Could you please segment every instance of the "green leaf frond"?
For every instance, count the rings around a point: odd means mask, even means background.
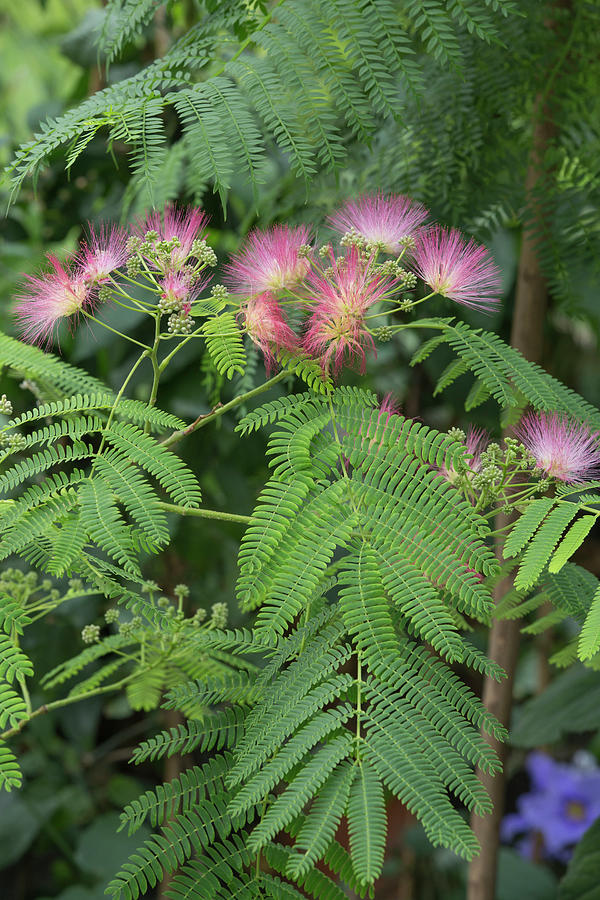
[[[543,370],[540,366],[525,359],[518,351],[502,341],[497,335],[470,326],[462,322],[451,324],[441,318],[438,322],[441,333],[428,341],[413,357],[412,364],[422,361],[429,353],[442,344],[449,346],[461,360],[463,367],[456,370],[456,377],[467,371],[477,377],[478,391],[485,389],[503,408],[514,408],[519,406],[522,399],[536,409],[567,414],[587,423],[594,428],[600,427],[600,412],[579,395]],[[437,388],[443,390],[443,385]]]
[[[224,787],[224,777],[232,759],[229,753],[214,757],[202,766],[193,766],[169,782],[158,786],[155,790],[149,790],[126,806],[121,814],[121,824],[119,830],[127,827],[129,836],[139,829],[148,818],[153,829],[180,812],[187,813],[199,802]]]
[[[231,311],[209,318],[203,327],[203,331],[206,341],[207,348],[218,372],[230,379],[237,373],[243,376],[246,362],[246,354],[240,329],[237,323],[236,316]]]
[[[262,20],[257,20],[245,4],[231,3],[207,15],[167,49],[166,54],[135,75],[96,93],[57,119],[46,121],[33,139],[18,150],[11,168],[15,191],[27,176],[35,175],[53,152],[67,144],[70,167],[98,132],[105,132],[109,147],[119,140],[129,143],[136,190],[159,191],[171,156],[177,159],[179,172],[186,171],[190,190],[211,181],[223,202],[234,174],[242,173],[256,190],[266,177],[266,144],[256,124],[257,116],[267,136],[289,157],[292,169],[307,182],[316,174],[317,166],[338,169],[345,161],[350,137],[368,143],[378,128],[401,117],[407,105],[405,97],[422,95],[428,66],[462,69],[465,64],[460,37],[468,32],[484,43],[496,40],[498,20],[516,7],[505,3],[501,11],[482,0],[470,4],[408,3],[401,19],[391,0],[293,0],[271,6]],[[157,8],[153,0],[114,1],[105,12],[104,45],[111,61],[139,33]],[[171,151],[165,146],[161,123],[166,109],[173,110],[183,132]],[[222,64],[207,70],[216,48],[224,47]]]
[[[0,786],[5,790],[9,791],[13,788],[19,789],[22,784],[22,773],[15,756],[11,749],[4,741],[0,741]]]
[[[237,707],[228,707],[223,709],[205,714],[202,720],[189,721],[162,732],[144,742],[133,752],[132,761],[138,765],[149,760],[153,761],[178,754],[187,754],[198,748],[198,752],[208,752],[229,747],[235,743],[243,727],[244,711]]]

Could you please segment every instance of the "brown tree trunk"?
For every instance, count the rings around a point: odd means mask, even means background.
[[[544,174],[543,163],[545,152],[556,131],[545,110],[540,108],[543,101],[541,94],[536,104],[533,143],[526,178],[526,192],[531,223],[530,228],[524,228],[516,289],[514,314],[511,333],[511,344],[532,362],[541,362],[543,353],[543,327],[547,305],[547,285],[540,268],[537,247],[539,231],[543,229],[543,214],[535,198]],[[496,880],[500,825],[504,809],[505,778],[503,772],[494,777],[479,771],[478,776],[490,794],[494,811],[486,817],[472,816],[471,823],[481,847],[481,853],[469,866],[467,900],[494,900]],[[518,620],[498,620],[493,622],[489,635],[488,656],[501,665],[507,674],[507,678],[499,683],[490,678],[485,679],[482,698],[485,705],[508,729],[511,717],[513,680],[518,656],[520,624]],[[497,603],[513,586],[513,576],[508,576],[496,586],[494,596]],[[486,739],[496,751],[504,765],[507,747],[485,734]],[[511,520],[506,515],[498,515],[496,528],[506,525]],[[502,558],[501,542],[497,546],[497,554]]]

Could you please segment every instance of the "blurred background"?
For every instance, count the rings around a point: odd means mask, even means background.
[[[523,17],[498,17],[498,41],[486,45],[464,28],[458,35],[465,65],[460,72],[420,47],[427,76],[425,93],[418,99],[406,95],[403,121],[384,119],[368,145],[348,137],[348,155],[336,173],[318,171],[307,194],[281,151],[267,142],[266,178],[256,205],[246,181],[233,175],[225,209],[209,182],[196,187],[185,173],[148,191],[133,179],[127,145],[94,137],[68,170],[63,147],[12,197],[9,177],[0,186],[0,328],[14,335],[11,307],[24,273],[38,271],[50,250],[60,256],[75,249],[85,222],[122,221],[171,199],[201,204],[211,214],[210,240],[222,261],[251,227],[281,221],[322,224],[327,213],[344,198],[379,188],[406,193],[425,203],[438,221],[458,226],[489,245],[503,273],[503,304],[492,317],[459,310],[469,322],[509,338],[524,224],[532,208],[526,189],[539,104],[549,104],[552,127],[541,152],[546,181],[540,180],[538,202],[547,201],[539,253],[548,305],[543,321],[543,365],[593,403],[600,402],[599,303],[600,75],[593,29],[598,4],[523,4]],[[132,713],[124,697],[80,704],[36,721],[18,738],[26,779],[23,791],[0,795],[0,894],[4,900],[101,900],[106,882],[144,835],[116,835],[120,809],[146,788],[176,773],[147,764],[134,770],[126,764],[136,743],[168,722],[164,713]],[[29,140],[46,118],[56,116],[107,86],[134,76],[217,4],[183,0],[160,7],[107,71],[97,45],[107,10],[94,0],[0,0],[0,163],[9,167],[20,144]],[[514,749],[510,759],[507,808],[515,812],[519,799],[533,789],[532,775],[525,765],[530,747],[546,746],[567,763],[581,750],[592,769],[599,754],[600,704],[590,703],[575,722],[567,716],[550,727],[539,694],[552,683],[551,709],[581,694],[581,682],[549,669],[544,660],[565,634],[523,640],[516,682]],[[498,435],[497,410],[489,401],[464,416],[465,387],[459,379],[440,397],[432,389],[448,361],[442,350],[416,371],[406,366],[419,340],[409,332],[381,346],[367,373],[370,386],[382,395],[392,391],[402,411],[442,429],[472,422]],[[205,521],[185,521],[172,548],[153,560],[147,573],[168,595],[179,582],[190,586],[192,608],[227,601],[233,625],[241,622],[233,598],[239,529]],[[465,896],[465,868],[449,852],[434,851],[401,805],[391,809],[390,858],[375,895],[382,900],[456,900]],[[222,417],[216,432],[202,432],[180,450],[196,463],[207,505],[248,514],[266,475],[263,436],[247,438],[241,455],[233,421]],[[518,847],[512,839],[501,855],[498,900],[554,898],[569,855],[550,859],[540,846]],[[162,386],[158,404],[190,420],[241,386],[224,384],[191,351],[181,353]],[[32,629],[27,650],[42,675],[80,646],[81,628],[102,613],[99,600],[64,604],[45,628]],[[61,335],[61,355],[117,387],[132,363],[128,347],[107,339],[107,331],[82,327]],[[600,577],[599,538],[592,535],[581,563]],[[119,327],[142,336],[144,324],[119,312]],[[10,384],[16,412],[27,407],[31,399]],[[255,353],[246,380],[263,379],[262,364]],[[586,691],[597,698],[600,675],[586,672]],[[132,387],[137,397],[148,395],[144,373]],[[169,141],[177,144],[177,124],[166,121]],[[441,303],[432,305],[431,314],[456,315]],[[475,636],[485,650],[485,634]],[[3,374],[0,393],[9,385]]]

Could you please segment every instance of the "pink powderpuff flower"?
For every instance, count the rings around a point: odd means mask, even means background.
[[[531,453],[536,461],[537,467],[545,471],[547,475],[570,484],[579,484],[597,477],[600,473],[600,445],[598,441],[600,433],[591,431],[584,425],[569,421],[566,416],[542,413],[529,413],[523,417],[515,432],[516,436]]]
[[[368,244],[382,245],[386,252],[396,255],[400,252],[402,240],[414,236],[416,231],[428,217],[428,212],[425,207],[405,196],[393,194],[385,194],[381,191],[374,195],[364,195],[355,200],[350,200],[338,211],[327,218],[332,228],[342,234],[353,231],[357,232]]]
[[[482,428],[476,428],[470,426],[466,436],[465,442],[467,450],[472,457],[469,463],[469,467],[473,472],[478,473],[481,469],[481,454],[486,448],[489,442],[489,436],[486,430]]]
[[[474,473],[480,472],[481,468],[481,454],[486,448],[489,442],[489,436],[485,429],[470,426],[466,436],[465,443],[468,453],[472,455],[472,459],[468,461],[469,469],[465,473],[469,480],[472,478]],[[454,484],[458,477],[458,473],[452,466],[449,468],[444,464],[439,470],[441,475],[450,483]]]
[[[244,296],[276,291],[298,285],[305,277],[310,267],[310,262],[301,252],[301,248],[307,247],[310,236],[309,228],[305,226],[290,227],[286,225],[277,225],[266,231],[255,230],[250,233],[241,249],[226,267],[226,281],[233,294]]]
[[[366,326],[365,317],[367,310],[390,291],[396,280],[370,272],[368,263],[363,262],[356,246],[351,246],[345,257],[339,262],[332,256],[331,277],[314,270],[309,273],[306,283],[308,296],[315,304],[303,342],[304,349],[312,356],[320,359],[324,374],[333,364],[334,374],[338,373],[346,357],[350,363],[356,363],[362,372],[365,368],[365,347],[375,351],[374,342]]]
[[[102,285],[109,281],[111,272],[123,266],[128,258],[127,247],[127,233],[123,228],[102,224],[97,233],[90,222],[89,227],[89,240],[82,243],[78,257],[78,267],[85,281],[93,285]]]
[[[162,308],[174,310],[180,308],[189,313],[192,304],[199,294],[210,281],[212,276],[204,278],[196,278],[187,271],[169,271],[158,283]]]
[[[293,351],[298,349],[298,343],[297,336],[286,321],[280,306],[272,293],[264,292],[251,298],[241,309],[241,313],[247,333],[253,342],[260,348],[264,355],[266,368],[268,373],[275,367],[276,363],[275,351],[281,349]]]
[[[208,219],[206,213],[198,207],[178,208],[174,206],[166,206],[162,215],[156,210],[148,214],[145,219],[138,219],[134,230],[143,238],[150,231],[155,231],[158,235],[158,240],[169,240],[176,237],[179,242],[179,246],[173,248],[170,257],[170,268],[177,270],[181,269],[192,252],[194,242],[203,238]]]
[[[392,417],[399,414],[399,409],[398,404],[391,392],[388,392],[385,396],[379,408],[378,417],[378,423],[384,418],[386,426]]]
[[[457,229],[448,229],[438,226],[417,233],[415,240],[415,244],[411,251],[411,269],[435,292],[466,306],[478,309],[486,310],[498,303],[501,283],[500,271],[493,261],[488,251],[472,239],[467,241]]]
[[[92,300],[88,285],[77,268],[63,266],[55,256],[48,254],[48,259],[54,271],[37,276],[26,276],[28,289],[18,298],[19,302],[15,308],[15,315],[24,340],[32,343],[47,344],[51,342],[55,329],[61,319],[70,317],[79,313],[81,309],[91,305]]]

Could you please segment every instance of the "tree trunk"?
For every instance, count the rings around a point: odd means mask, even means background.
[[[544,175],[543,163],[545,152],[555,132],[546,110],[540,108],[543,101],[540,95],[536,104],[533,143],[526,178],[526,192],[532,227],[524,228],[518,274],[510,343],[532,362],[541,362],[543,353],[543,327],[547,305],[547,285],[540,268],[537,250],[538,232],[543,229],[543,214],[537,203],[536,192]],[[488,816],[473,815],[470,822],[481,847],[481,854],[469,865],[467,900],[494,900],[496,880],[500,825],[504,809],[505,777],[503,773],[493,776],[479,771],[478,776],[489,793],[493,804],[493,812]],[[501,665],[507,674],[507,678],[499,683],[489,677],[485,679],[482,698],[485,705],[508,729],[511,717],[513,680],[518,656],[520,624],[518,620],[498,620],[493,622],[489,635],[488,656]],[[495,589],[494,596],[497,603],[513,586],[513,575],[501,580]],[[508,748],[486,734],[486,739],[498,754],[504,766]],[[499,514],[496,527],[502,527],[510,521],[509,517]],[[498,556],[502,558],[501,541],[496,548]]]

